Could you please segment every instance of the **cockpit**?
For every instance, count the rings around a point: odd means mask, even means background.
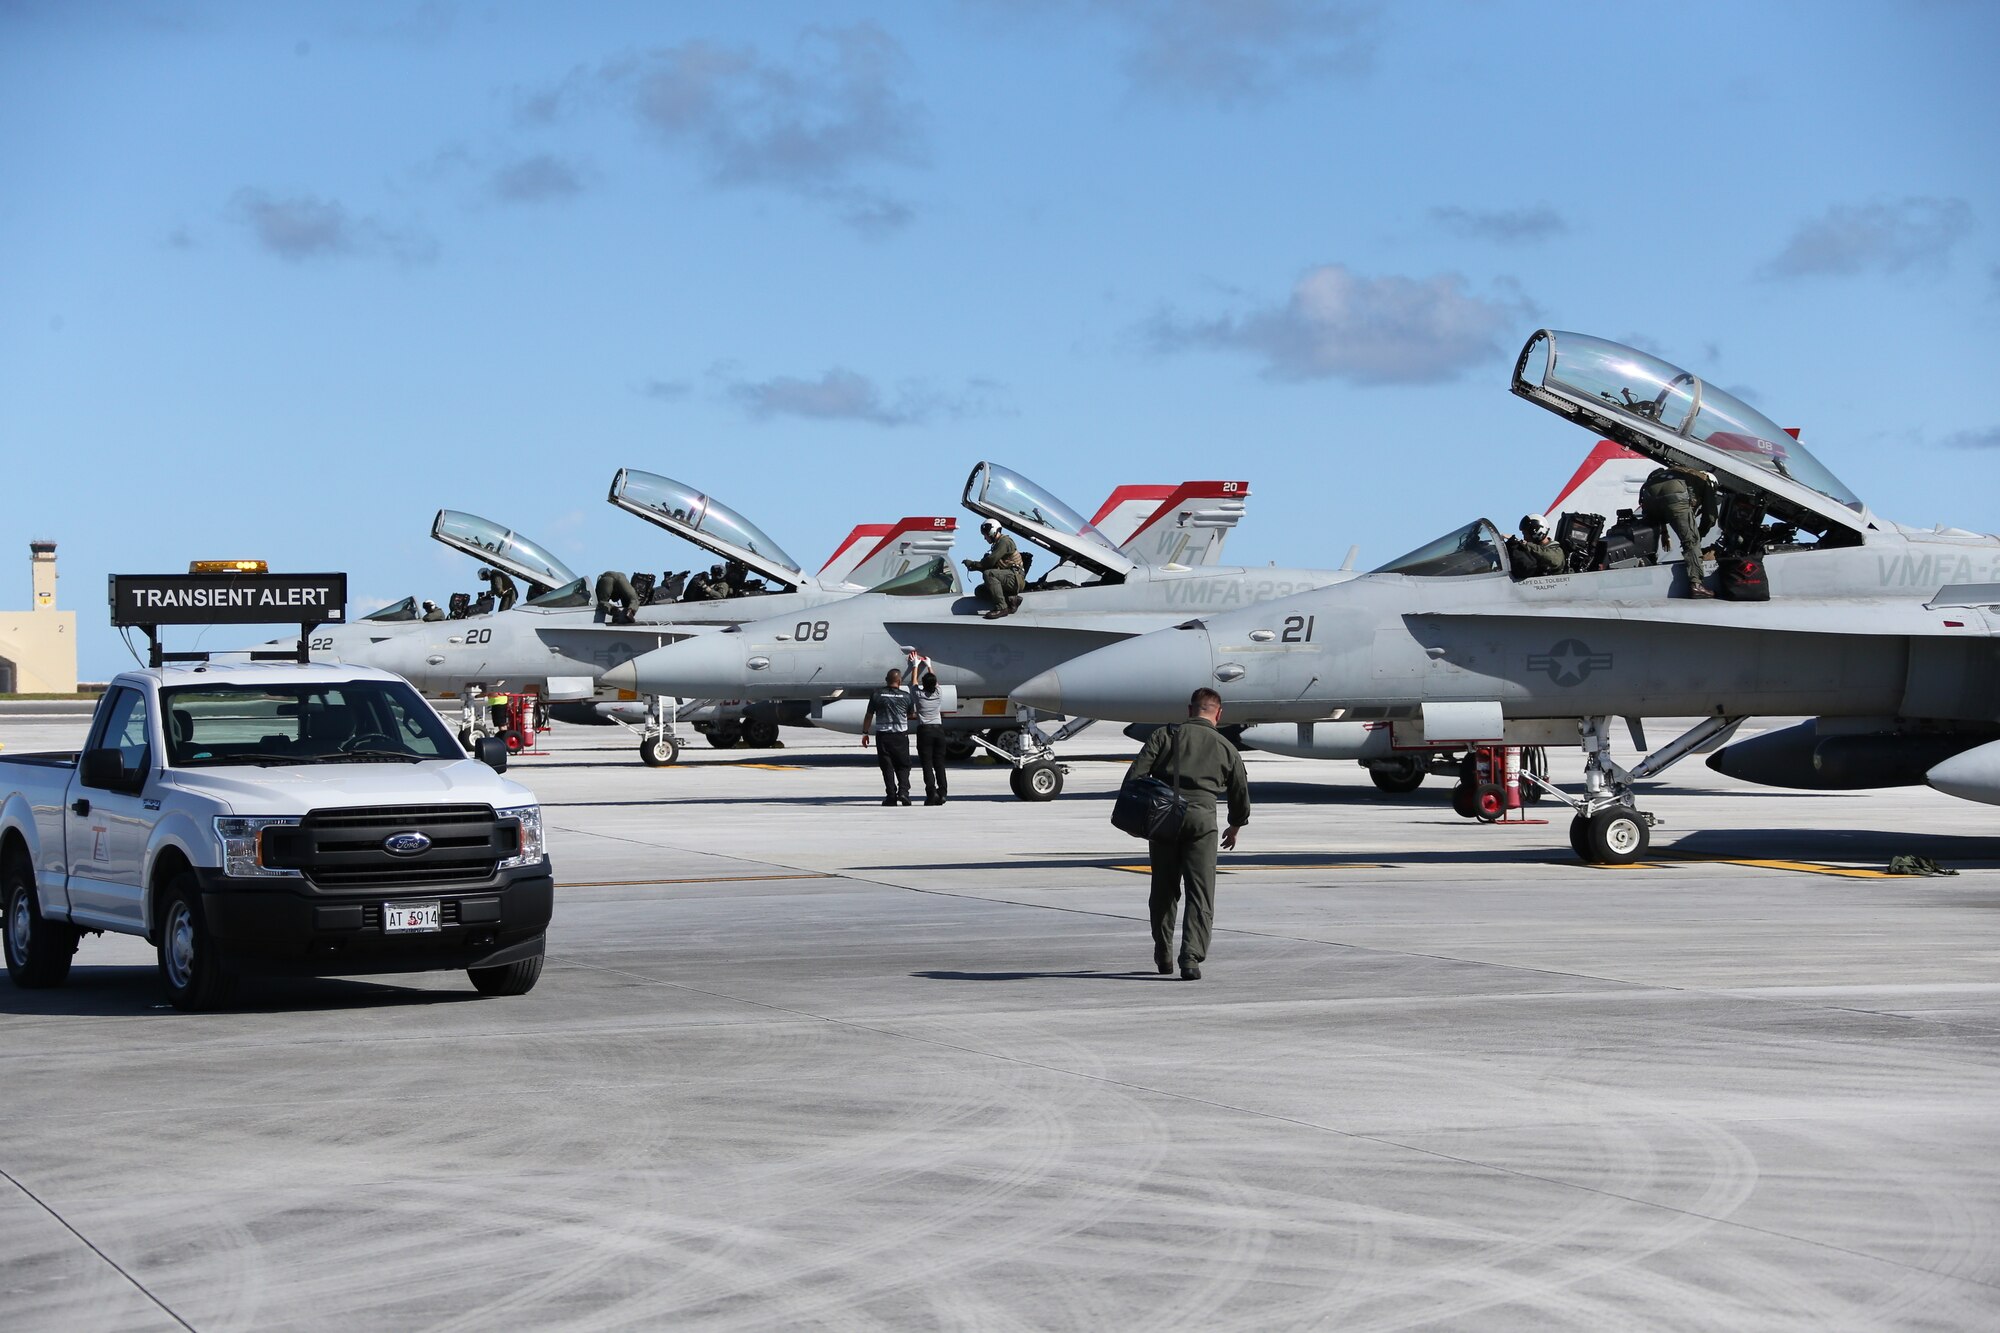
[[[1397,558],[1371,572],[1419,577],[1457,577],[1498,573],[1506,567],[1502,556],[1503,540],[1497,528],[1488,520],[1482,519],[1466,525]]]
[[[1860,542],[1866,509],[1860,499],[1790,433],[1740,399],[1653,355],[1604,339],[1546,329],[1538,331],[1523,348],[1514,372],[1513,393],[1601,432],[1661,463],[1713,476],[1712,506],[1725,534],[1733,532],[1743,545],[1767,550],[1803,544],[1801,534],[1810,534],[1818,545],[1851,545]]]
[[[966,508],[994,520],[1021,537],[1055,554],[1059,561],[1081,570],[1090,582],[1120,582],[1139,566],[1089,521],[1050,492],[1015,471],[990,462],[980,462],[968,477],[962,500]],[[1054,585],[1045,580],[1026,584],[1029,590]]]

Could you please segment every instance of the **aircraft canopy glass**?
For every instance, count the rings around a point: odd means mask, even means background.
[[[528,599],[523,605],[557,609],[565,609],[593,605],[594,596],[581,577],[562,586]]]
[[[1497,573],[1506,568],[1501,535],[1491,522],[1482,518],[1418,548],[1372,571],[1420,577],[1449,577]]]
[[[950,594],[959,592],[956,571],[946,557],[934,557],[868,589],[869,593],[880,593],[895,596],[920,596]]]
[[[418,618],[417,598],[407,597],[359,618],[364,621],[381,622],[411,621]]]
[[[618,497],[692,530],[705,533],[799,574],[802,567],[756,526],[725,505],[678,481],[656,474],[628,468],[621,475],[621,488]]]
[[[1544,387],[1561,389],[1727,453],[1744,462],[1799,483],[1848,508],[1860,511],[1863,503],[1807,449],[1777,425],[1739,399],[1658,358],[1614,342],[1567,332],[1548,333],[1549,359],[1542,380]]]
[[[495,522],[473,514],[442,509],[434,520],[433,537],[458,549],[483,555],[493,564],[545,588],[556,588],[579,577],[544,548]]]
[[[976,495],[969,497],[1015,514],[1027,520],[1101,545],[1116,552],[1117,546],[1091,523],[1052,494],[1025,477],[1007,468],[989,462],[981,465],[983,476]]]

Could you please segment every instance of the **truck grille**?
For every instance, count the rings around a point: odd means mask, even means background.
[[[518,850],[520,833],[514,820],[500,821],[491,807],[483,805],[356,807],[309,814],[296,830],[265,835],[264,854],[267,865],[300,870],[314,885],[329,889],[368,889],[395,893],[405,889],[483,882],[491,878],[498,862]],[[431,845],[415,855],[396,855],[386,850],[385,839],[406,832],[423,834]]]

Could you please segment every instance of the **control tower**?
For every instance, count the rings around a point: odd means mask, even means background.
[[[77,658],[75,612],[57,610],[56,542],[38,539],[30,542],[31,605],[27,611],[0,611],[0,693],[75,693],[77,681]]]

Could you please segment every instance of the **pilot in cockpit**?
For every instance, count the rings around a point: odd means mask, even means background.
[[[1517,581],[1529,578],[1564,573],[1567,567],[1567,551],[1553,540],[1541,516],[1529,514],[1521,517],[1519,535],[1507,537],[1506,542],[1511,577]]]

